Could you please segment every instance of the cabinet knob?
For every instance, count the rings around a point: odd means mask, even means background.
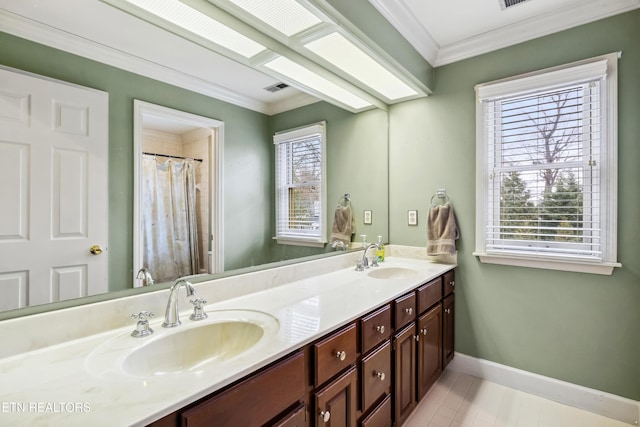
[[[413,312],[413,308],[405,308],[405,312],[409,315],[411,315]]]
[[[384,334],[385,330],[385,329],[384,325],[379,325],[381,326],[376,326],[376,331],[380,333],[380,334]]]
[[[416,342],[420,342],[419,341],[420,336],[419,335],[415,335],[414,338]]]
[[[450,281],[450,286],[453,287],[455,286],[455,281]]]
[[[446,310],[445,308],[445,313],[448,314],[452,313],[451,312],[451,309],[447,308]]]
[[[336,352],[336,356],[340,361],[344,361],[346,358],[346,352],[344,351],[338,351]]]
[[[377,372],[376,375],[381,381],[384,381],[386,377],[384,372]]]
[[[424,328],[420,330],[420,333],[422,333],[422,335],[426,336],[427,334],[427,328]]]
[[[331,415],[329,411],[320,411],[319,415],[326,424],[330,419]]]

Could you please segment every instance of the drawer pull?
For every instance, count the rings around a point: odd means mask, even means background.
[[[384,372],[377,372],[375,373],[376,377],[377,377],[382,381],[384,381],[386,377]]]
[[[427,328],[424,328],[419,331],[423,334],[422,335],[426,336],[427,334]]]
[[[338,351],[336,352],[336,356],[340,361],[344,361],[346,358],[346,352],[344,351]]]
[[[384,325],[380,325],[382,326],[376,326],[376,331],[380,333],[380,334],[384,334],[385,330],[385,329]]]
[[[405,308],[404,312],[405,311],[408,315],[411,315],[413,312],[413,308]]]
[[[448,314],[452,313],[451,312],[451,309],[447,308],[446,310],[445,308],[445,313]]]
[[[449,283],[451,287],[454,287],[455,285],[455,281],[450,281],[450,283]]]
[[[331,415],[329,411],[320,411],[319,415],[326,424],[330,419]]]

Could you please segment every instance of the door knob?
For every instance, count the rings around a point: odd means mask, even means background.
[[[98,245],[93,245],[89,250],[91,254],[96,255],[98,255],[102,253],[103,251],[103,249]]]

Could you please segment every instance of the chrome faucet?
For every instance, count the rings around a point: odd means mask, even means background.
[[[348,247],[343,241],[339,240],[335,240],[331,243],[331,247],[335,249],[347,250]]]
[[[381,249],[380,245],[376,243],[370,243],[364,250],[363,255],[361,260],[358,260],[356,268],[357,271],[364,271],[364,269],[369,268],[368,261],[366,255],[369,249],[373,247],[376,247],[377,249]],[[374,263],[377,267],[377,258]]]
[[[183,279],[180,279],[171,287],[166,309],[164,322],[163,322],[162,326],[167,328],[179,326],[181,322],[179,318],[178,303],[178,292],[180,287],[184,286],[186,291],[187,296],[193,296],[195,292],[193,285],[189,282]]]
[[[145,286],[149,286],[154,284],[154,280],[151,275],[150,271],[145,267],[143,267],[137,272],[136,279],[141,279],[143,287]]]

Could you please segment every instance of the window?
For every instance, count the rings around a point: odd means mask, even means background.
[[[326,241],[326,204],[325,141],[325,121],[304,127],[278,133],[273,137],[276,148],[276,238],[279,243],[312,246],[322,246]]]
[[[496,82],[476,86],[477,110],[477,172],[476,253],[483,262],[605,274],[611,274],[613,267],[620,266],[616,261],[616,196],[617,192],[616,83],[617,53],[593,59]]]

